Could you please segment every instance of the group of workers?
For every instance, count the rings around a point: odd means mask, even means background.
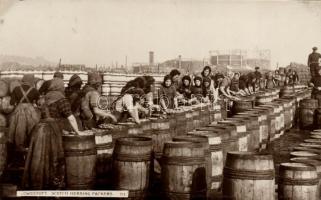
[[[259,71],[258,67],[252,72],[245,74],[235,73],[228,71],[226,75],[222,73],[213,73],[210,66],[205,66],[199,75],[183,75],[176,69],[172,70],[164,79],[159,89],[155,90],[155,79],[151,76],[140,76],[130,81],[123,87],[119,96],[109,104],[107,111],[100,106],[102,79],[100,73],[88,73],[88,82],[83,87],[83,80],[76,74],[71,77],[65,89],[62,73],[56,72],[52,80],[45,81],[39,89],[35,88],[35,79],[33,75],[26,75],[22,78],[21,85],[16,87],[11,94],[11,103],[15,108],[10,118],[9,133],[9,141],[13,150],[19,153],[27,150],[22,186],[29,189],[57,189],[64,187],[64,156],[62,144],[62,134],[85,134],[84,130],[95,128],[101,123],[113,123],[131,120],[135,123],[140,124],[140,117],[150,115],[154,108],[167,114],[182,105],[191,105],[206,102],[215,104],[218,100],[227,98],[231,99],[250,95],[262,89],[278,87],[287,84],[296,84],[299,80],[295,71],[269,72],[263,76]]]

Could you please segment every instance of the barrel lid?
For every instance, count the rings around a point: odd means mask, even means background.
[[[311,136],[310,137],[314,139],[321,139],[321,135],[317,134],[311,134]]]
[[[302,163],[291,163],[287,162],[289,163],[281,163],[279,169],[283,171],[287,170],[304,171],[311,171],[309,170],[315,171],[315,167],[313,166]]]
[[[321,165],[321,161],[312,159],[305,157],[297,157],[295,158],[291,158],[290,161],[292,162],[303,163],[308,165],[312,165],[316,167],[320,167]]]
[[[133,122],[121,122],[117,124],[120,125],[132,128],[137,127],[139,127],[139,125]]]
[[[321,144],[309,143],[306,142],[298,144],[303,147],[318,148],[316,149],[320,148],[321,150]]]
[[[227,152],[227,157],[229,157],[231,159],[238,159],[255,160],[261,159],[273,160],[273,158],[271,154],[264,153],[260,152],[254,152],[236,151],[229,151],[231,152]]]
[[[176,136],[171,140],[176,141],[188,141],[193,142],[208,143],[208,138],[206,136],[187,134],[188,135],[180,136]]]
[[[167,141],[169,142],[165,142],[164,147],[165,148],[185,148],[183,147],[190,148],[203,148],[203,144],[202,143],[198,143],[186,141]]]
[[[134,136],[125,136],[127,137],[123,137],[116,139],[116,145],[120,145],[133,146],[147,146],[152,145],[152,139],[148,137]]]
[[[310,143],[314,143],[321,144],[321,139],[305,139],[304,142]]]
[[[300,157],[309,157],[318,156],[318,154],[307,151],[293,151],[295,152],[291,152],[290,155]]]

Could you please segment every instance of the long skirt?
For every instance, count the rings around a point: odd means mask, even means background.
[[[30,135],[32,130],[35,126],[40,120],[40,116],[39,114],[33,106],[32,104],[26,103],[20,103],[16,108],[12,114],[10,120],[9,130],[8,135],[9,142],[13,143],[16,147],[20,147],[23,148],[28,147],[30,139]]]
[[[25,166],[22,183],[23,188],[28,189],[38,190],[45,189],[62,189],[65,185],[64,179],[65,175],[65,165],[64,152],[62,144],[62,132],[58,123],[56,119],[45,119],[40,122],[34,129],[32,133],[31,138],[29,149],[26,161]]]

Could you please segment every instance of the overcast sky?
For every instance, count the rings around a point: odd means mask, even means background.
[[[304,3],[297,1],[245,1],[235,1],[191,0],[160,0],[156,1],[144,0],[28,0],[21,1],[8,0],[0,0],[0,54],[18,55],[35,57],[42,56],[57,63],[60,57],[63,63],[83,63],[88,65],[101,64],[109,65],[117,60],[119,64],[124,64],[126,54],[129,64],[136,62],[148,62],[148,52],[152,49],[155,53],[155,61],[160,62],[174,58],[181,54],[183,58],[190,58],[201,59],[209,57],[209,50],[237,48],[238,49],[270,49],[272,56],[272,66],[278,62],[281,66],[293,61],[305,63],[312,47],[317,45],[321,50],[321,2]]]

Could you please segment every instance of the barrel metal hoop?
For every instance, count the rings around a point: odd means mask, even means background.
[[[162,164],[167,165],[180,165],[184,166],[187,165],[195,165],[204,164],[205,162],[205,158],[203,157],[195,157],[177,156],[170,157],[166,156],[163,156],[162,159]]]
[[[211,152],[215,151],[219,151],[222,150],[223,146],[222,144],[219,144],[215,145],[210,145],[209,148],[210,153]]]
[[[211,176],[210,179],[211,182],[221,182],[223,178],[223,175],[217,175],[215,176]]]
[[[65,150],[64,155],[65,153],[65,157],[73,157],[84,156],[97,155],[97,151],[96,148],[92,149],[84,149],[80,150],[76,149],[71,149]]]
[[[302,185],[307,186],[318,185],[319,181],[319,179],[318,178],[310,179],[296,179],[284,178],[280,178],[279,180],[279,184],[286,185]]]
[[[263,170],[259,171],[249,170],[241,170],[224,167],[223,173],[225,177],[233,179],[250,180],[273,180],[275,175],[275,171],[273,170]]]
[[[113,156],[114,159],[118,161],[133,162],[140,162],[151,161],[152,156],[150,155],[152,154],[146,154],[136,155],[120,153],[114,153]]]
[[[112,144],[114,143],[107,143],[103,144],[96,144],[96,149],[99,150],[112,149],[114,145]]]
[[[165,191],[166,196],[171,197],[173,197],[170,199],[179,199],[186,200],[184,199],[188,200],[192,198],[191,197],[205,198],[206,194],[206,189],[200,191],[186,192],[179,192],[169,191]]]

